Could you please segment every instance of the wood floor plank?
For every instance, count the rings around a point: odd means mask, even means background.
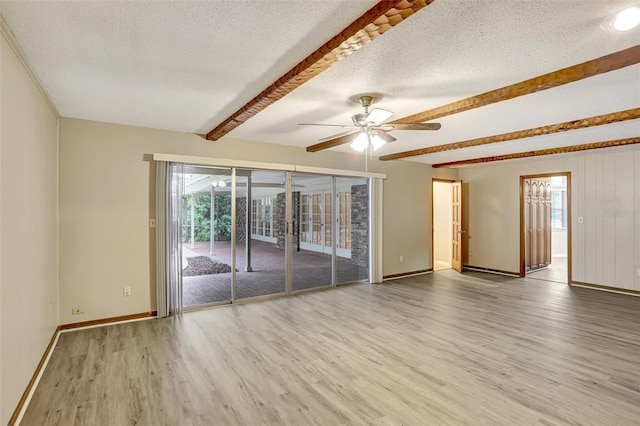
[[[181,317],[144,321],[76,331],[62,334],[21,424],[25,425],[409,425],[439,424],[640,425],[640,298],[527,278],[521,279],[470,272],[462,275],[446,270],[432,274],[406,278],[381,285],[356,285],[293,297],[186,313]]]

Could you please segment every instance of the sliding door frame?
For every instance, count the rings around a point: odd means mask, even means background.
[[[236,304],[258,300],[271,298],[336,287],[337,283],[337,222],[336,183],[338,177],[356,177],[368,179],[369,193],[369,283],[382,282],[382,201],[383,189],[382,180],[386,178],[386,174],[345,170],[320,168],[285,164],[257,162],[156,153],[152,155],[154,160],[186,164],[196,166],[226,167],[231,169],[232,184],[231,193],[231,225],[233,230],[231,234],[231,300],[211,303],[194,307],[196,309],[225,304]],[[235,231],[237,227],[236,219],[237,205],[237,169],[264,170],[278,171],[285,173],[285,192],[286,196],[285,223],[285,267],[286,273],[285,292],[240,299],[236,299],[236,272],[237,266],[236,251],[237,237]],[[331,285],[294,291],[293,286],[292,242],[293,236],[293,187],[292,172],[331,176],[331,255]],[[246,208],[251,208],[250,203]]]

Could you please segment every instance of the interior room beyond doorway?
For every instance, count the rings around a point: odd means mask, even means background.
[[[453,225],[453,200],[452,181],[437,180],[433,180],[432,189],[432,198],[433,248],[432,263],[434,271],[443,270],[452,268],[452,259],[453,247],[452,243]]]
[[[524,271],[527,277],[563,283],[569,283],[569,255],[570,251],[569,230],[570,225],[569,206],[570,199],[569,188],[570,176],[566,173],[522,177],[523,235]]]

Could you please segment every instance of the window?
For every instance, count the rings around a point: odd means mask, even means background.
[[[552,190],[551,211],[552,229],[566,229],[566,209],[567,193],[566,189],[560,190]]]

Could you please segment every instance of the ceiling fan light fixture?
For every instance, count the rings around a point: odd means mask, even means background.
[[[640,24],[640,7],[635,6],[627,8],[617,13],[612,23],[613,28],[618,31],[626,31],[630,30],[634,28]]]
[[[371,139],[371,143],[373,150],[374,151],[375,151],[381,147],[385,144],[386,144],[386,141],[376,134]]]
[[[368,136],[365,132],[361,132],[354,140],[350,145],[352,149],[359,152],[363,152],[368,148],[369,144]]]

